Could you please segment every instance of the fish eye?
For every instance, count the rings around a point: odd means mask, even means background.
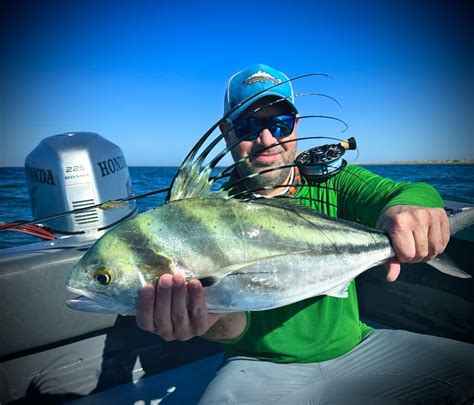
[[[112,280],[112,275],[110,271],[106,268],[103,267],[96,270],[93,275],[95,281],[102,285],[109,285]]]

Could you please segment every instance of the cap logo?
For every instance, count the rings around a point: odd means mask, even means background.
[[[260,70],[250,76],[242,82],[242,85],[249,85],[258,82],[262,82],[269,81],[275,84],[277,84],[281,82],[282,81],[265,72]]]

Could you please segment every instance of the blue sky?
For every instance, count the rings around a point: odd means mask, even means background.
[[[218,1],[30,1],[1,1],[0,126],[0,166],[22,166],[26,155],[45,137],[71,131],[97,132],[121,147],[129,165],[178,165],[197,139],[221,116],[226,81],[229,76],[253,63],[265,63],[283,71],[291,77],[312,72],[330,74],[334,79],[313,78],[294,82],[296,92],[324,93],[337,98],[342,108],[321,97],[298,97],[297,102],[303,114],[335,115],[348,123],[349,129],[341,134],[341,127],[321,120],[306,120],[300,124],[299,135],[356,136],[359,146],[359,162],[438,159],[474,159],[474,109],[472,8],[467,2],[429,1]],[[299,144],[300,150],[317,144],[313,142]]]

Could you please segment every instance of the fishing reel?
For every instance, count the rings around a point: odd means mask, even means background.
[[[315,147],[302,152],[296,158],[294,162],[303,176],[307,179],[314,182],[323,182],[341,171],[346,167],[347,163],[342,157],[347,150],[355,150],[357,147],[356,141],[354,137],[351,137],[346,140],[342,141],[338,144],[331,144]]]

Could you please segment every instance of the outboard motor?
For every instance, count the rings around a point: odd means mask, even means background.
[[[122,152],[119,147],[95,133],[87,132],[75,132],[57,135],[45,138],[39,144],[25,159],[25,165],[28,189],[32,205],[33,218],[37,219],[64,212],[95,205],[110,200],[132,196],[130,175]],[[107,229],[123,219],[136,213],[136,203],[133,199],[122,207],[104,211],[96,208],[62,216],[48,221],[48,225],[56,232],[67,234],[82,233],[86,231]]]

